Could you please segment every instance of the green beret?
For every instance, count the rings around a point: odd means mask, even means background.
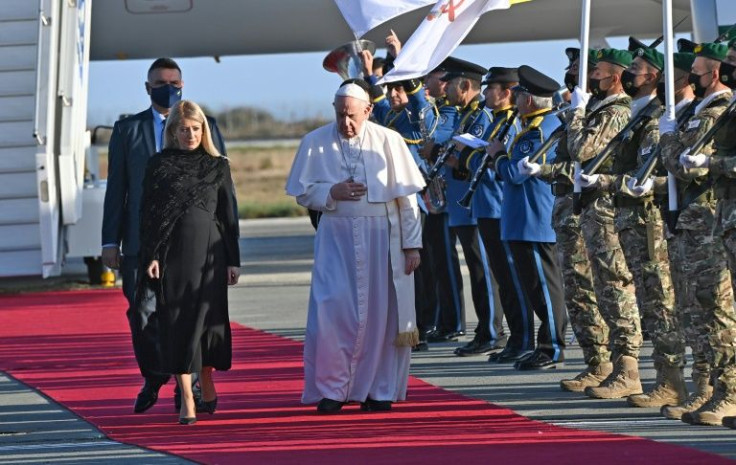
[[[639,57],[648,63],[656,68],[661,72],[664,68],[664,55],[654,49],[648,48],[638,48],[634,53],[634,57]]]
[[[678,52],[673,54],[673,59],[674,67],[681,70],[685,71],[690,72],[693,63],[695,59],[695,55],[692,53],[684,53]]]
[[[703,57],[719,61],[723,61],[726,57],[728,50],[728,46],[724,44],[716,43],[703,43],[696,46],[694,50],[696,57]]]
[[[631,53],[625,50],[611,49],[601,49],[597,51],[596,60],[597,63],[601,62],[605,62],[620,66],[624,68],[628,68],[632,61],[632,57]]]
[[[596,63],[597,65],[598,59],[598,50],[594,49],[590,49],[589,52],[588,58],[589,66],[595,66]]]

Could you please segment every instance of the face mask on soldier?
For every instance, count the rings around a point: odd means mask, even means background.
[[[589,79],[589,85],[590,91],[593,96],[600,98],[604,96],[608,89],[601,88],[601,83],[604,81],[609,80],[614,76],[608,76],[603,78],[598,79],[592,78]]]
[[[707,72],[699,75],[691,72],[688,78],[688,82],[694,86],[694,92],[696,97],[700,98],[704,97],[707,86],[703,86],[701,82],[702,81],[702,77],[711,73]]]
[[[637,86],[634,82],[639,75],[632,72],[627,69],[623,71],[621,78],[622,86],[625,93],[631,97],[634,97],[639,91],[641,86]]]
[[[734,71],[736,71],[736,65],[724,62],[721,62],[719,71],[720,77],[719,76],[720,82],[732,89],[736,89],[736,79],[734,76]]]

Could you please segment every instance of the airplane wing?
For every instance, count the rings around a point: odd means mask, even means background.
[[[141,59],[162,56],[188,57],[328,51],[355,38],[332,0],[126,0],[122,1],[95,1],[92,7],[91,60]],[[580,0],[533,0],[505,10],[494,11],[483,16],[463,43],[516,42],[575,38],[579,37]],[[592,3],[591,36],[598,39],[614,36],[658,37],[662,31],[661,0],[598,0]],[[369,32],[365,37],[381,46],[391,27],[405,41],[430,9],[424,8],[401,16]],[[690,0],[673,0],[674,23],[690,15]],[[692,24],[689,17],[679,27],[677,32],[692,31]]]

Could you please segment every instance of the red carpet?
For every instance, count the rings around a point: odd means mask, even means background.
[[[384,414],[361,414],[357,405],[349,405],[343,415],[321,416],[299,403],[302,384],[301,344],[278,336],[234,325],[234,365],[231,371],[216,376],[220,404],[215,416],[201,416],[196,426],[177,426],[172,397],[173,383],[163,388],[160,402],[146,414],[134,415],[131,406],[141,383],[132,351],[124,309],[126,305],[120,290],[110,290],[0,296],[0,369],[41,391],[96,426],[114,440],[173,454],[206,464],[303,464],[439,464],[452,463],[630,465],[660,463],[710,465],[732,463],[728,459],[691,449],[636,438],[562,428],[526,419],[507,409],[452,393],[412,378],[408,402],[398,404],[392,412]]]

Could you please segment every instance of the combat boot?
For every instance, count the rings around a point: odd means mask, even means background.
[[[719,381],[713,392],[713,396],[697,410],[691,412],[687,412],[682,415],[682,421],[694,425],[722,426],[724,417],[736,416],[736,396],[730,395],[726,392],[725,388]]]
[[[642,388],[638,368],[638,361],[634,357],[621,355],[614,363],[613,370],[611,374],[597,387],[591,386],[585,388],[584,392],[588,397],[606,399],[622,398],[634,394],[642,394]]]
[[[680,420],[685,413],[695,411],[708,401],[712,395],[712,388],[709,383],[709,377],[708,373],[697,372],[693,371],[692,375],[695,386],[695,391],[693,391],[683,403],[675,406],[666,405],[661,408],[660,412],[665,418],[676,420]]]
[[[588,386],[599,386],[604,379],[613,372],[613,364],[610,362],[601,362],[600,364],[594,365],[590,365],[583,371],[571,379],[564,379],[560,381],[560,386],[562,390],[572,392],[583,392]]]
[[[657,365],[657,381],[652,391],[643,394],[628,396],[627,403],[632,406],[645,408],[660,407],[667,405],[676,406],[686,401],[688,395],[683,372],[683,368],[669,365],[662,363]]]

